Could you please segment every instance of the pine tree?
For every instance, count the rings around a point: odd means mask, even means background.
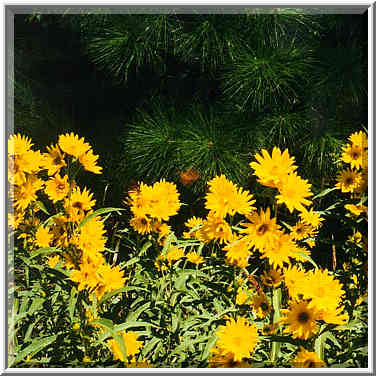
[[[79,58],[91,69],[99,87],[106,87],[119,108],[119,117],[124,119],[122,128],[113,141],[118,142],[120,153],[110,168],[128,170],[116,184],[125,187],[128,180],[143,180],[151,182],[164,177],[178,181],[181,173],[190,169],[198,170],[200,177],[189,189],[193,192],[202,193],[206,188],[206,181],[219,173],[224,173],[241,185],[251,185],[253,180],[249,166],[253,154],[262,148],[271,149],[274,145],[288,149],[302,167],[304,176],[312,180],[317,189],[335,174],[335,160],[346,137],[352,131],[366,127],[367,91],[367,53],[366,20],[364,15],[334,15],[306,14],[296,9],[276,9],[266,14],[258,14],[256,10],[250,9],[242,14],[132,14],[110,14],[42,15],[41,20],[46,30],[64,30],[78,37],[80,47]],[[106,111],[91,105],[88,116],[96,118],[95,112]],[[87,87],[92,95],[98,95],[94,89]],[[89,79],[84,84],[93,85]]]

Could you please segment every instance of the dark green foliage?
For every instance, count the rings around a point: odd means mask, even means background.
[[[91,59],[98,67],[107,71],[122,82],[127,80],[129,71],[138,71],[142,66],[147,65],[151,66],[157,70],[163,70],[165,63],[163,59],[164,55],[167,54],[172,32],[178,32],[178,30],[174,30],[175,25],[171,18],[166,15],[123,15],[116,16],[103,25],[99,35],[89,40],[87,48],[88,54]]]
[[[151,182],[157,179],[164,178],[177,180],[180,172],[193,169],[199,172],[200,178],[194,186],[195,191],[202,191],[206,185],[206,181],[219,174],[225,174],[235,182],[244,184],[248,174],[247,160],[249,156],[243,149],[244,145],[235,137],[240,131],[236,128],[231,129],[227,126],[233,119],[220,113],[204,113],[202,108],[196,106],[191,108],[191,111],[178,113],[166,105],[159,104],[153,106],[151,113],[140,112],[138,119],[129,126],[129,130],[124,139],[124,145],[131,164],[127,166],[133,171],[137,171],[133,178]]]
[[[235,102],[240,110],[263,111],[269,111],[276,107],[283,105],[292,105],[299,102],[299,93],[307,82],[307,78],[310,66],[314,63],[308,50],[301,48],[292,47],[290,48],[260,48],[256,50],[243,52],[239,58],[230,67],[224,76],[223,82],[225,95]]]

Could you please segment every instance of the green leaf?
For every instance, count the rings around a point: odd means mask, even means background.
[[[44,302],[44,298],[40,297],[35,297],[37,298],[33,299],[32,303],[28,311],[28,314],[31,315],[32,315],[42,307]]]
[[[38,206],[40,210],[42,210],[45,214],[50,215],[50,214],[47,210],[44,204],[42,204],[44,203],[40,201],[36,201],[36,205]]]
[[[142,357],[144,358],[148,357],[147,356],[160,341],[161,343],[161,339],[157,337],[153,337],[151,340],[146,343],[142,350]]]
[[[133,257],[124,264],[124,267],[128,267],[138,262],[141,259],[138,257]],[[141,250],[140,254],[141,256],[141,252],[142,252]]]
[[[18,353],[16,357],[12,363],[13,364],[25,359],[28,355],[34,356],[37,353],[44,348],[48,346],[52,343],[56,341],[57,335],[52,335],[54,336],[45,337],[41,337],[34,339],[32,343],[24,349],[19,352]],[[12,365],[9,366],[12,367]]]
[[[314,346],[315,351],[321,360],[324,361],[324,353],[325,341],[329,332],[325,332],[319,336],[318,337],[315,341]]]
[[[77,291],[75,287],[72,287],[68,306],[68,310],[71,321],[73,322],[74,316],[74,311],[78,296]]]
[[[216,342],[217,338],[217,337],[214,333],[208,340],[204,350],[201,357],[201,360],[205,360],[208,358],[210,351],[214,346]]]
[[[296,253],[304,258],[308,261],[317,269],[318,269],[318,266],[317,265],[310,256],[307,255],[303,252],[296,252]]]
[[[81,227],[85,225],[88,221],[100,215],[111,212],[117,212],[125,210],[126,209],[120,208],[102,208],[93,212],[93,213],[86,217],[84,219],[78,226],[76,230],[77,231],[79,231]]]
[[[44,226],[49,226],[53,221],[53,219],[58,217],[64,215],[64,212],[60,212],[56,214],[52,216],[51,216],[41,224]]]
[[[151,241],[147,241],[143,246],[140,251],[138,255],[139,257],[143,256],[146,252],[152,245]]]
[[[31,252],[29,258],[29,260],[34,258],[35,257],[39,255],[46,255],[52,253],[58,253],[62,251],[61,249],[54,247],[48,247],[46,248],[40,248],[36,250]]]
[[[150,327],[159,328],[158,326],[148,322],[142,321],[128,321],[122,324],[119,324],[114,327],[114,331],[118,332],[124,330],[131,328],[142,327]]]
[[[329,331],[327,335],[327,339],[328,339],[333,342],[333,344],[337,346],[340,350],[341,349],[341,345],[340,344],[333,334],[330,332]]]
[[[312,200],[314,200],[318,198],[323,197],[329,193],[339,188],[328,188],[322,191],[318,194],[313,197]]]
[[[111,334],[114,333],[114,325],[112,321],[112,320],[104,318],[100,318],[102,319],[94,320],[90,323],[93,324],[98,324],[106,328]]]
[[[151,303],[152,302],[146,302],[146,303],[139,307],[137,310],[133,311],[130,312],[127,317],[127,320],[132,321],[133,321],[137,320],[141,313],[146,310],[146,309],[150,307]]]

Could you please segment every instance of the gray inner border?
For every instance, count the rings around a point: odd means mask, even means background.
[[[309,5],[305,4],[299,5],[265,5],[256,3],[251,5],[222,5],[214,6],[209,4],[205,5],[133,5],[129,6],[115,5],[100,5],[96,6],[78,5],[70,5],[66,6],[60,5],[55,6],[43,5],[26,6],[20,5],[6,6],[6,8],[16,14],[40,13],[49,14],[58,14],[62,13],[66,14],[89,13],[110,13],[125,14],[129,13],[138,14],[173,13],[180,14],[230,14],[253,13],[261,14],[262,13],[287,13],[292,10],[300,9],[301,13],[314,14],[364,14],[370,5],[360,4],[355,3],[352,5]]]
[[[14,14],[23,14],[40,13],[47,14],[72,14],[87,13],[148,14],[163,13],[190,14],[230,14],[253,13],[263,14],[288,13],[292,10],[300,9],[301,13],[312,14],[363,14],[373,5],[372,19],[374,23],[376,16],[376,7],[372,4],[348,4],[344,5],[332,4],[293,4],[289,5],[273,4],[255,4],[250,5],[222,5],[215,6],[211,5],[190,5],[186,4],[182,5],[109,5],[49,5],[5,5],[5,20],[4,24],[5,46],[5,62],[4,66],[6,82],[4,90],[5,106],[4,149],[7,156],[7,139],[14,130],[14,121],[12,108],[14,97],[13,83],[14,73]],[[13,280],[13,276],[9,275],[7,267],[9,261],[8,254],[8,235],[4,239],[4,281],[4,307],[8,308],[12,301],[8,299],[8,286]],[[9,319],[8,312],[4,315],[4,346],[5,352],[4,357],[6,369],[0,374],[11,375],[23,375],[31,372],[25,369],[20,369],[21,372],[7,372],[8,364],[8,331]],[[4,188],[4,207],[8,207],[8,192]],[[116,374],[139,375],[146,375],[152,373],[133,373],[124,371]],[[8,234],[8,222],[7,213],[4,213],[5,233]],[[58,373],[64,375],[81,375],[81,373],[67,371]],[[375,50],[373,49],[372,66],[368,69],[374,73]],[[192,372],[186,370],[177,373],[190,373],[206,375],[209,373]],[[375,308],[375,290],[373,290],[373,313]],[[7,169],[4,165],[5,177],[7,183]],[[300,372],[293,372],[297,375],[305,374],[304,370]],[[228,371],[220,374],[227,374],[240,373]],[[375,263],[376,257],[374,257],[372,270],[375,270]],[[375,132],[372,140],[374,146],[376,139]],[[375,32],[376,28],[374,24],[373,36],[376,41]],[[364,374],[374,375],[374,367],[372,371]],[[271,373],[259,373],[266,376],[275,374]],[[106,370],[102,373],[94,373],[98,375],[106,375]],[[375,327],[373,327],[373,343],[375,336]],[[345,372],[349,375],[355,375],[359,373]],[[44,374],[54,374],[54,371],[42,373]],[[376,204],[373,203],[373,214],[375,211]],[[375,173],[372,182],[375,187]],[[373,77],[373,87],[375,87],[375,77]],[[275,369],[281,373],[283,369]],[[369,93],[372,99],[374,93]],[[329,374],[331,373],[319,372],[321,374]],[[5,165],[8,159],[4,158]],[[256,375],[258,372],[249,372]],[[86,372],[91,372],[89,367]],[[11,242],[11,250],[14,244]]]

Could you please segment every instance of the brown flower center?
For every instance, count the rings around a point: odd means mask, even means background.
[[[59,156],[55,157],[55,159],[53,160],[53,164],[57,165],[61,164],[62,161],[60,157]]]
[[[263,311],[267,311],[268,309],[268,304],[264,302],[263,301],[260,305],[260,306]]]
[[[307,323],[309,319],[310,316],[309,315],[307,312],[303,312],[299,313],[298,317],[298,321],[301,323]]]
[[[63,183],[59,183],[61,184],[58,184],[57,188],[59,189],[57,190],[64,190],[65,186]]]
[[[260,235],[264,235],[266,231],[267,233],[268,229],[268,225],[266,224],[262,224],[262,225],[258,227],[257,232]]]
[[[140,222],[141,222],[142,225],[146,225],[147,224],[147,220],[144,218],[142,218]]]
[[[83,207],[81,202],[74,202],[72,206],[75,208],[80,209],[84,208]]]
[[[353,178],[351,177],[349,177],[345,179],[345,184],[349,185],[353,183]]]

